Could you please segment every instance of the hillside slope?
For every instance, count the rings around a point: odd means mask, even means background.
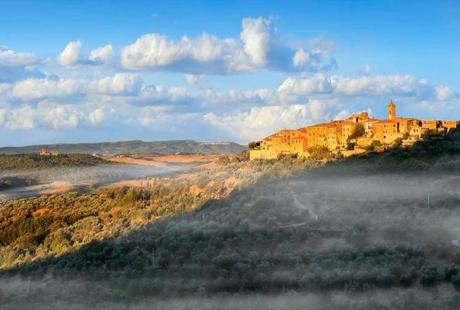
[[[90,195],[57,196],[32,200],[13,201],[2,204],[1,243],[2,279],[7,282],[11,275],[28,275],[45,282],[47,287],[39,286],[20,298],[10,297],[9,303],[14,304],[20,300],[46,304],[52,297],[90,306],[102,302],[136,303],[152,299],[185,297],[202,296],[221,298],[231,296],[243,304],[246,297],[256,293],[263,300],[277,296],[289,296],[286,305],[301,297],[314,309],[409,309],[434,308],[457,309],[460,304],[456,291],[460,283],[460,136],[455,134],[445,138],[418,143],[413,149],[399,149],[383,154],[372,154],[352,159],[334,162],[315,168],[308,164],[290,160],[269,162],[231,163],[219,179],[214,173],[198,176],[192,181],[157,183],[145,188],[94,193]],[[59,287],[75,288],[89,295],[85,301],[73,299],[71,290],[54,290]],[[232,192],[225,192],[230,180],[243,182]],[[278,307],[261,303],[259,309]],[[328,298],[342,293],[341,298]],[[90,284],[99,281],[96,289]],[[79,279],[78,285],[71,279]]]
[[[232,142],[211,143],[213,142],[199,142],[191,140],[154,141],[150,142],[135,140],[133,141],[110,142],[94,143],[60,144],[46,145],[39,145],[20,147],[6,147],[0,148],[0,154],[9,154],[38,153],[40,149],[45,148],[62,153],[80,153],[93,154],[93,153],[105,155],[126,154],[140,153],[151,154],[161,154],[188,153],[203,153],[207,154],[214,153],[238,153],[247,148],[243,146]]]

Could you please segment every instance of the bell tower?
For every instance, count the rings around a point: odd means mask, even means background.
[[[388,105],[388,119],[391,120],[395,118],[396,118],[396,106],[392,99]]]

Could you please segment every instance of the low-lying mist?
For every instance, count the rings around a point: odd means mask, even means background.
[[[22,184],[4,190],[0,190],[0,200],[18,198],[34,196],[52,189],[61,187],[74,188],[78,190],[83,190],[89,187],[97,187],[124,180],[140,179],[147,178],[156,177],[164,175],[171,175],[191,169],[192,165],[169,165],[162,167],[127,164],[106,164],[102,165],[85,167],[70,167],[20,171],[0,171],[0,180],[5,179],[14,178],[20,180],[30,180],[35,185],[26,185]]]
[[[164,298],[160,296],[145,296],[131,299],[127,291],[117,290],[106,283],[91,282],[77,279],[65,280],[48,277],[40,280],[24,280],[20,278],[9,279],[8,283],[0,280],[0,306],[4,309],[67,309],[71,310],[88,309],[173,309],[177,310],[198,309],[224,309],[253,309],[258,310],[303,309],[316,310],[329,309],[333,310],[380,309],[404,310],[437,309],[457,310],[460,306],[460,297],[457,292],[452,286],[444,285],[436,289],[411,288],[403,289],[379,289],[363,292],[345,292],[341,291],[323,292],[311,292],[300,294],[293,291],[280,294],[271,293],[261,294],[226,294],[217,296],[209,295],[204,293],[191,296]],[[30,295],[35,297],[31,302]]]

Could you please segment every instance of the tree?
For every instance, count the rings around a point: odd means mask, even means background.
[[[437,280],[438,276],[438,271],[437,267],[433,265],[429,265],[422,268],[422,271],[420,281],[422,285],[427,286],[431,286],[435,284]]]
[[[349,137],[349,139],[355,139],[359,137],[361,137],[365,134],[365,130],[363,125],[358,123],[358,124],[355,125],[351,134]]]

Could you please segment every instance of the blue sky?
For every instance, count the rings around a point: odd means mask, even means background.
[[[456,1],[117,1],[3,1],[0,5],[0,145],[140,139],[148,140],[179,139],[251,141],[282,127],[296,127],[340,117],[355,111],[368,110],[377,116],[383,117],[386,102],[391,98],[397,101],[400,113],[425,118],[460,118],[459,100],[460,64],[460,2]]]

